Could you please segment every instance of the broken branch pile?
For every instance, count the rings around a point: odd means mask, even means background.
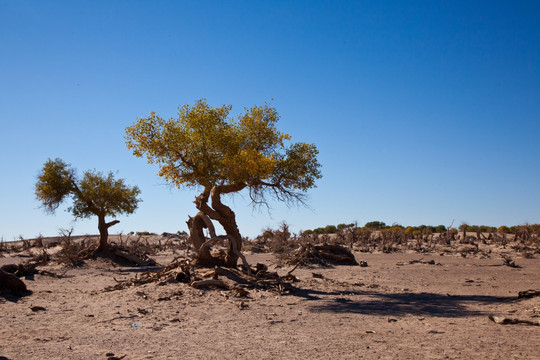
[[[281,294],[293,291],[294,287],[290,284],[299,280],[289,272],[286,276],[281,276],[276,272],[269,272],[265,265],[259,264],[249,272],[241,271],[237,269],[217,267],[209,271],[202,268],[196,269],[191,265],[191,260],[183,259],[174,261],[166,267],[158,271],[147,271],[137,278],[119,282],[116,285],[105,288],[105,291],[111,291],[124,289],[129,287],[142,285],[155,282],[159,285],[176,282],[189,284],[192,288],[218,288],[231,291],[233,296],[240,297],[247,296],[249,289],[254,289],[275,291]]]
[[[282,264],[306,266],[307,265],[321,265],[325,266],[332,265],[359,265],[351,251],[340,245],[323,244],[319,245],[314,245],[307,243],[309,244],[302,245],[292,252],[281,254],[279,255],[278,259]]]
[[[134,286],[137,286],[149,283],[156,282],[163,284],[173,279],[178,282],[189,282],[191,275],[191,267],[190,260],[186,259],[179,260],[172,261],[167,267],[157,271],[146,271],[139,277],[123,281],[119,281],[116,285],[105,288],[105,291],[110,291],[119,290]]]

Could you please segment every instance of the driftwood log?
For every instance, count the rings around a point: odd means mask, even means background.
[[[229,288],[226,283],[218,279],[207,279],[209,280],[204,280],[192,281],[191,286],[195,288],[210,287],[217,287],[225,289]]]
[[[514,324],[520,324],[536,326],[540,326],[540,320],[531,320],[512,318],[501,317],[493,316],[489,316],[489,319],[497,324],[505,325]]]
[[[9,294],[17,296],[21,296],[28,292],[27,288],[23,281],[16,276],[12,274],[0,269],[0,294],[5,295],[9,295]]]
[[[536,290],[530,289],[531,290],[521,291],[518,294],[518,299],[523,298],[531,298],[535,297],[540,296],[540,290]]]

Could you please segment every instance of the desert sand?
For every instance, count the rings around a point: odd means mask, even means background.
[[[78,266],[66,266],[52,262],[38,268],[61,277],[38,274],[23,279],[31,294],[20,298],[0,297],[0,359],[327,359],[540,359],[540,326],[521,324],[497,324],[488,317],[528,320],[534,322],[540,320],[540,297],[518,298],[519,292],[531,289],[540,290],[540,257],[525,258],[516,253],[511,255],[519,267],[506,266],[499,253],[512,251],[494,244],[489,256],[479,254],[467,256],[436,252],[424,254],[407,251],[390,253],[354,252],[357,261],[366,261],[368,266],[299,267],[292,272],[298,279],[292,292],[280,293],[274,290],[249,289],[246,297],[235,297],[231,291],[213,288],[198,289],[177,281],[154,282],[119,290],[105,291],[123,280],[132,279],[149,270],[158,270],[175,258],[171,252],[163,251],[153,256],[158,265],[149,267],[121,265],[105,258],[90,259]],[[262,263],[283,276],[291,267],[276,268],[276,259],[272,253],[246,254],[249,264]],[[0,265],[25,261],[18,253],[2,253]]]

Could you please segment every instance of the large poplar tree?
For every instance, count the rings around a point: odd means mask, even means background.
[[[280,118],[275,108],[265,105],[248,108],[236,118],[229,117],[231,106],[211,107],[204,99],[195,102],[194,106],[186,105],[179,107],[178,117],[166,120],[151,112],[148,117],[137,119],[136,123],[126,129],[127,146],[138,157],[145,156],[149,162],[159,165],[158,175],[179,188],[185,187],[198,189],[202,191],[194,200],[199,213],[188,221],[191,241],[197,251],[199,263],[208,266],[217,265],[236,266],[242,246],[242,237],[236,223],[235,212],[222,202],[222,195],[247,191],[254,205],[267,203],[269,196],[281,201],[303,203],[306,190],[315,187],[315,181],[321,177],[320,166],[317,160],[318,151],[315,145],[306,143],[290,143],[290,136],[277,130],[276,124]],[[211,257],[210,246],[217,238],[228,238],[228,250],[223,257]],[[223,228],[227,235],[223,237],[216,236],[212,220],[217,221]],[[210,230],[211,239],[204,238],[203,227]]]

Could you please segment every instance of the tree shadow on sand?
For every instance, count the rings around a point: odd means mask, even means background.
[[[325,300],[323,304],[319,303],[311,307],[312,311],[339,313],[348,313],[385,316],[403,316],[407,315],[441,317],[456,317],[485,316],[489,314],[487,312],[469,309],[469,305],[487,305],[501,303],[507,303],[515,299],[515,297],[504,297],[480,295],[447,295],[431,293],[393,293],[365,292],[361,294],[367,298],[360,300],[352,300],[342,297],[338,297],[333,299]]]

